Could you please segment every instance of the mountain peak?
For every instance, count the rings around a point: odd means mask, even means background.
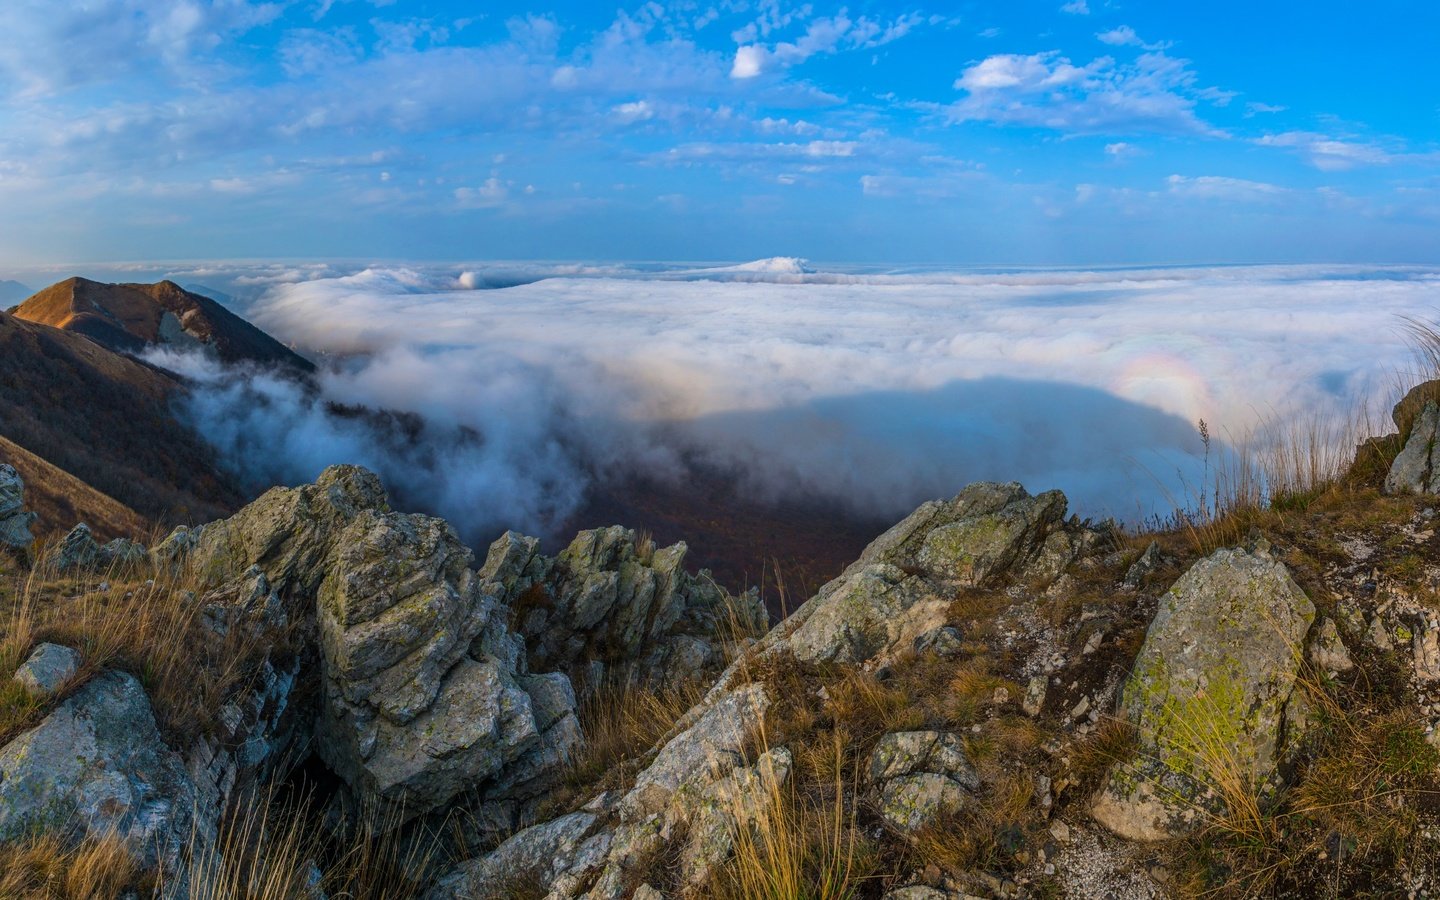
[[[313,365],[212,299],[190,291],[167,279],[156,283],[109,284],[75,276],[47,287],[20,304],[13,312],[19,318],[81,334],[113,350],[135,354],[154,346],[196,347],[206,349],[227,362],[249,362],[282,366],[301,371],[313,371]]]

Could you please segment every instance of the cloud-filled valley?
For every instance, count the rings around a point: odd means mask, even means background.
[[[1327,409],[1345,417],[1367,399],[1378,411],[1408,358],[1398,316],[1430,313],[1440,288],[1440,273],[1417,268],[1273,267],[1075,271],[824,271],[788,259],[717,268],[566,267],[562,269],[374,267],[277,276],[246,312],[269,332],[327,361],[316,392],[267,374],[223,372],[199,360],[161,359],[200,378],[189,413],[232,464],[258,482],[301,482],[337,460],[371,464],[411,501],[447,516],[478,542],[506,527],[553,533],[580,504],[590,485],[638,474],[682,488],[694,466],[728,473],[753,501],[834,500],[865,516],[892,518],[976,479],[1020,480],[1033,490],[1063,487],[1080,514],[1134,519],[1168,512],[1200,491],[1206,466],[1195,423],[1206,418],[1218,445],[1306,410]],[[207,271],[211,284],[263,283],[256,271]],[[391,411],[401,418],[354,414],[355,408]]]

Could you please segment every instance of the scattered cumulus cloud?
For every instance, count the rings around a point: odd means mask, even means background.
[[[1060,7],[1061,12],[1073,15],[1089,15],[1090,11],[1087,0],[1072,0],[1072,2],[1068,2]]]

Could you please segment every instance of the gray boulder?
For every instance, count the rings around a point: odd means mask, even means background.
[[[958,736],[947,732],[917,731],[886,734],[880,741],[870,757],[869,780],[874,789],[876,810],[887,823],[903,833],[912,832],[933,822],[941,816],[959,811],[971,798],[971,792],[980,788],[980,780],[969,760]]]
[[[36,518],[36,514],[24,510],[24,483],[17,470],[7,464],[0,464],[0,548],[24,549],[34,541],[29,528]]]
[[[1428,400],[1414,420],[1409,437],[1403,449],[1393,462],[1384,484],[1385,493],[1393,494],[1432,494],[1440,492],[1440,459],[1437,455],[1440,451],[1440,407],[1435,400]]]
[[[36,647],[27,660],[15,672],[14,678],[33,692],[43,695],[52,694],[78,672],[82,659],[78,652],[68,647],[51,643],[43,643]]]
[[[1117,765],[1091,809],[1095,819],[1118,836],[1134,840],[1158,840],[1185,834],[1204,818],[1203,810],[1222,811],[1225,800],[1219,783],[1239,775],[1263,791],[1275,784],[1278,742],[1286,727],[1286,710],[1294,689],[1306,636],[1316,611],[1282,564],[1262,550],[1250,552],[1224,549],[1197,563],[1164,595],[1122,694],[1121,713],[1138,728],[1139,754],[1134,763]]]
[[[49,714],[45,720],[0,749],[0,842],[40,832],[58,833],[75,839],[115,834],[125,840],[142,866],[174,865],[190,833],[194,793],[178,755],[167,747],[158,732],[148,699],[137,680],[125,673],[108,672],[98,676]]]

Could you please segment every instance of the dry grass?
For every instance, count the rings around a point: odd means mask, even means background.
[[[856,805],[847,799],[847,788],[853,793],[855,773],[846,776],[847,747],[836,733],[829,744],[830,763],[819,767],[834,773],[827,783],[807,786],[794,778],[783,782],[762,772],[758,780],[763,796],[754,799],[737,793],[729,813],[732,823],[733,854],[705,895],[720,900],[849,900],[858,896],[865,885],[876,879],[877,851],[856,823]]]
[[[78,847],[68,847],[56,836],[43,836],[7,846],[0,854],[0,897],[16,900],[111,900],[131,888],[143,890],[148,888],[123,842],[113,838],[90,842]]]
[[[103,669],[116,668],[132,672],[144,685],[162,731],[181,747],[209,728],[222,705],[249,681],[261,654],[278,645],[283,651],[286,635],[264,634],[250,628],[233,628],[221,639],[203,627],[200,617],[205,604],[195,598],[194,585],[184,574],[153,570],[148,563],[80,576],[61,576],[37,567],[21,582],[0,622],[0,667],[12,672],[39,642],[53,642],[79,650],[84,662],[76,677],[53,697],[41,702],[13,684],[0,689],[0,743],[34,723],[51,707]],[[97,589],[104,582],[109,584],[108,592]]]

